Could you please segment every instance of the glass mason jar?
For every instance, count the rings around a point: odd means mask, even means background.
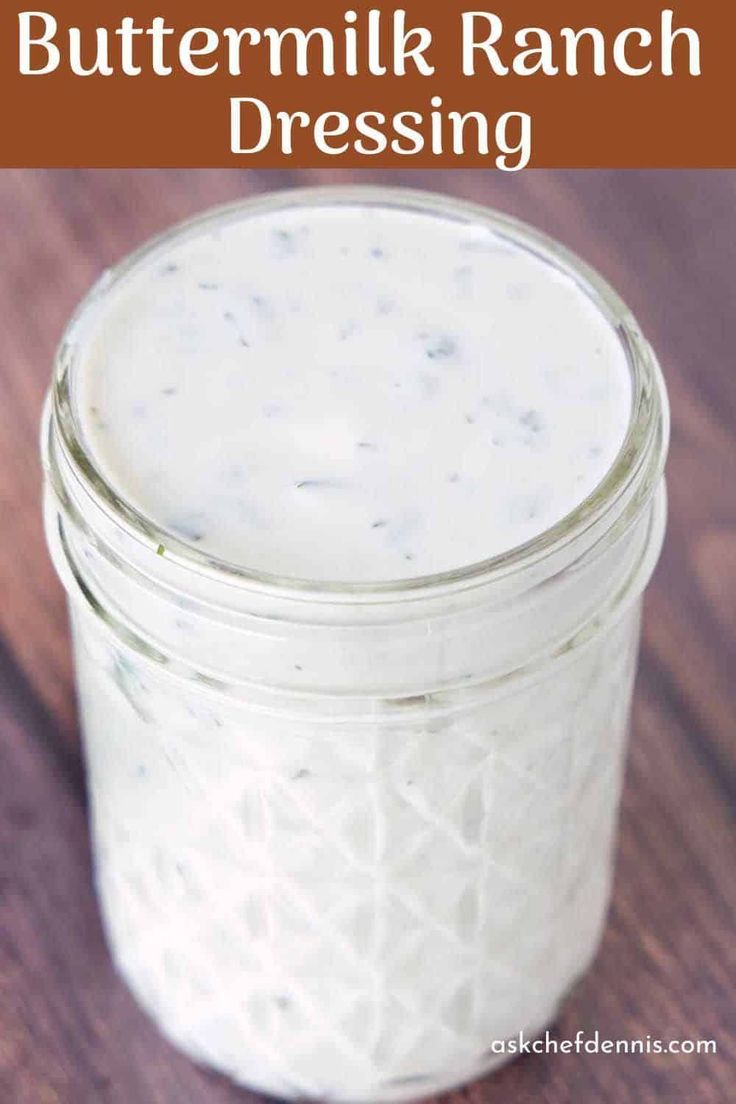
[[[75,315],[61,347],[43,429],[47,537],[56,566],[68,592],[91,802],[96,881],[109,943],[118,969],[164,1034],[194,1058],[270,1095],[356,1101],[399,1100],[429,1095],[482,1074],[499,1062],[501,1040],[543,1030],[596,952],[606,912],[643,590],[659,555],[665,520],[663,466],[669,429],[666,398],[656,360],[627,308],[601,278],[554,242],[487,209],[412,192],[372,190],[372,200],[479,218],[573,276],[616,329],[631,368],[633,405],[628,435],[606,479],[572,514],[528,543],[482,563],[434,576],[380,585],[314,583],[262,575],[215,559],[163,532],[119,497],[98,471],[81,435],[75,391],[86,335],[111,287],[172,240],[169,234],[104,276]],[[326,201],[321,189],[256,200],[252,209]],[[173,232],[186,235],[223,216],[220,210]],[[330,201],[366,197],[361,188],[329,191]]]

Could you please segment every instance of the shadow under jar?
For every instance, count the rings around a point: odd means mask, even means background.
[[[555,243],[514,221],[475,206],[414,192],[355,188],[284,193],[208,214],[158,240],[105,276],[82,305],[63,342],[43,427],[46,530],[56,566],[68,592],[91,799],[96,881],[109,943],[119,971],[163,1033],[190,1056],[266,1093],[347,1101],[401,1100],[425,1096],[477,1077],[499,1063],[498,1041],[543,1030],[596,952],[607,907],[642,595],[662,545],[665,511],[663,468],[669,425],[658,364],[627,308],[599,277]],[[109,303],[140,270],[175,273],[171,251],[204,234],[215,244],[233,223],[297,215],[308,230],[316,211],[352,207],[446,220],[459,233],[488,234],[569,282],[609,326],[630,374],[630,413],[622,442],[599,482],[563,516],[513,547],[444,568],[395,578],[302,579],[223,556],[142,506],[99,459],[84,423],[84,364],[90,348],[106,328]]]

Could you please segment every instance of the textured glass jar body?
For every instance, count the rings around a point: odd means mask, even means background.
[[[78,676],[92,797],[97,883],[111,947],[120,971],[161,1028],[189,1054],[273,1095],[335,1099],[396,1099],[436,1091],[479,1074],[495,1062],[492,1043],[523,1031],[530,1036],[550,1022],[561,999],[596,951],[607,904],[626,724],[638,634],[637,606],[577,653],[553,664],[544,676],[471,705],[459,698],[450,714],[418,701],[366,720],[267,717],[175,680],[123,649],[112,650],[84,613],[76,622]]]
[[[541,1031],[595,953],[605,916],[643,589],[659,553],[664,525],[663,459],[666,446],[666,405],[656,364],[626,311],[613,296],[607,305],[631,356],[636,406],[629,437],[611,479],[576,515],[526,548],[454,575],[380,587],[308,588],[233,572],[177,547],[160,556],[159,535],[116,500],[95,475],[74,432],[74,362],[83,335],[73,328],[62,351],[44,434],[47,532],[54,560],[69,593],[92,811],[96,879],[111,949],[120,971],[164,1033],[191,1056],[271,1095],[361,1101],[396,1100],[429,1095],[478,1075],[498,1063],[497,1043],[513,1035]]]

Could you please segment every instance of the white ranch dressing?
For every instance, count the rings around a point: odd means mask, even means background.
[[[54,560],[69,592],[92,815],[96,881],[111,951],[121,973],[163,1032],[187,1053],[252,1088],[295,1100],[400,1101],[436,1094],[507,1060],[492,1044],[543,1029],[595,953],[605,916],[638,633],[640,597],[662,544],[667,407],[657,369],[613,293],[588,296],[570,258],[559,269],[482,214],[441,199],[359,199],[307,197],[209,215],[121,266],[89,297],[63,344],[45,453],[47,530]],[[625,496],[608,492],[570,539],[513,572],[483,567],[477,587],[443,579],[346,592],[317,582],[405,580],[473,564],[541,534],[581,504],[616,463],[632,412],[630,360],[639,396],[650,386],[655,422],[645,435],[634,417]],[[241,576],[155,546],[82,471],[78,451],[62,441],[66,382],[81,441],[114,492],[171,537],[248,569],[315,582],[311,587]]]
[[[609,470],[626,434],[631,402],[630,368],[615,329],[573,278],[481,222],[377,205],[325,202],[323,206],[234,215],[156,251],[122,280],[101,312],[81,370],[80,412],[91,453],[116,491],[160,527],[204,551],[244,567],[288,577],[365,582],[409,578],[466,566],[518,546],[558,522],[584,500]]]

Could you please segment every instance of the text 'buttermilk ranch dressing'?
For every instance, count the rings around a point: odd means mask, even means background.
[[[109,943],[118,968],[160,1028],[186,1053],[247,1085],[283,1097],[356,1101],[399,1100],[431,1095],[483,1073],[503,1059],[494,1042],[543,1029],[595,953],[605,918],[642,593],[662,542],[667,411],[656,363],[616,294],[565,252],[530,230],[478,207],[417,193],[356,188],[283,193],[207,215],[170,233],[118,267],[91,293],[66,334],[46,426],[46,521],[51,552],[68,590],[92,811],[96,877]]]

